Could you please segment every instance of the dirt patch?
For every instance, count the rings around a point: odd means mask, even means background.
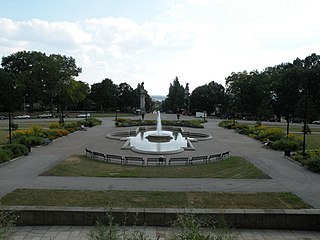
[[[64,162],[68,163],[79,164],[80,163],[80,159],[78,155],[72,155],[68,157]]]

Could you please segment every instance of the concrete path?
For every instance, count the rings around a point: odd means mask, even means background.
[[[12,240],[89,240],[88,235],[93,228],[92,226],[32,226],[28,227],[14,227],[15,234]],[[237,238],[239,240],[316,240],[320,239],[320,232],[304,231],[273,230],[245,229],[236,229],[231,231]],[[130,233],[134,231],[138,231],[144,233],[151,240],[164,240],[169,238],[171,231],[169,228],[157,227],[127,227],[126,232]],[[124,231],[124,229],[120,227],[120,231]]]
[[[194,143],[195,151],[186,151],[173,156],[192,156],[217,153],[230,150],[232,155],[242,156],[269,175],[271,179],[238,180],[226,179],[160,179],[126,178],[50,177],[38,176],[72,154],[84,154],[85,148],[106,153],[134,156],[148,156],[120,149],[124,142],[105,138],[106,134],[113,131],[126,131],[131,128],[115,128],[113,119],[104,117],[102,126],[91,128],[86,131],[79,131],[57,140],[51,145],[32,149],[32,153],[0,167],[0,197],[18,188],[40,188],[105,190],[111,187],[115,190],[134,190],[183,191],[259,192],[279,192],[288,191],[294,193],[316,208],[320,208],[320,175],[311,172],[284,157],[282,152],[275,151],[263,148],[261,143],[242,135],[218,127],[218,121],[210,119],[203,129],[190,129],[190,131],[208,133],[214,137],[210,140]],[[175,118],[175,115],[162,115],[163,119]],[[156,118],[156,115],[149,115],[148,118]]]

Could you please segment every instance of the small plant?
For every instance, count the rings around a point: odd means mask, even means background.
[[[0,164],[5,162],[8,161],[13,158],[13,153],[8,149],[4,149],[0,148]]]
[[[309,159],[304,162],[304,165],[308,167],[311,171],[318,173],[320,173],[320,157],[315,157],[310,159]]]
[[[58,129],[60,125],[59,124],[58,122],[52,122],[54,123],[49,123],[49,127],[48,125],[49,129]]]
[[[179,215],[177,219],[172,226],[172,230],[170,240],[233,240],[237,239],[236,234],[231,233],[229,228],[223,219],[217,222],[211,221],[207,219],[201,219],[194,214],[183,214]],[[205,232],[204,228],[209,228],[212,230],[206,230]]]
[[[0,208],[0,239],[2,240],[9,239],[11,238],[13,234],[11,231],[11,227],[15,225],[17,218],[17,217],[15,213],[16,212],[4,210]]]
[[[306,134],[311,134],[311,130],[309,126],[310,125],[306,125]],[[301,130],[302,133],[304,133],[304,125]]]
[[[101,125],[102,121],[98,119],[91,117],[87,119],[87,122],[85,119],[80,122],[80,125],[83,125],[87,127],[91,127],[99,125]]]
[[[218,126],[224,128],[226,128],[231,129],[231,128],[234,124],[233,123],[235,122],[228,120],[224,120],[220,122]],[[237,122],[234,123],[237,124]]]
[[[2,147],[4,150],[8,150],[12,152],[13,153],[13,157],[18,157],[23,155],[27,155],[28,153],[29,152],[27,147],[21,144],[15,143],[11,144],[7,144]]]
[[[17,130],[19,128],[18,124],[14,123],[13,124],[12,122],[11,127],[13,130]]]

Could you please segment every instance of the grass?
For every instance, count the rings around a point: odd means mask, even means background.
[[[127,166],[118,164],[104,163],[96,161],[81,155],[73,155],[41,175],[49,176],[70,176],[74,177],[78,176],[95,177],[122,177],[157,178],[218,178],[241,179],[269,178],[266,174],[241,157],[233,157],[214,163],[204,164],[200,164],[189,166],[152,166],[148,167],[138,166]]]
[[[3,205],[24,206],[56,206],[79,207],[113,207],[134,208],[138,207],[149,208],[184,208],[188,207],[197,208],[207,208],[230,209],[240,208],[241,209],[300,209],[311,208],[311,206],[303,202],[300,198],[293,194],[289,193],[232,193],[210,192],[166,192],[120,191],[115,191],[111,190],[107,191],[70,190],[27,189],[18,189],[2,197],[1,201]]]
[[[307,150],[318,149],[320,148],[320,134],[306,134],[306,148]],[[301,141],[303,138],[303,133],[299,133],[297,134],[293,134],[295,135],[299,137],[300,137]]]

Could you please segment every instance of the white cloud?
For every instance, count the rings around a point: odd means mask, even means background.
[[[131,19],[123,17],[113,17],[85,19],[77,22],[52,22],[36,19],[17,21],[5,18],[0,18],[0,53],[4,56],[22,50],[34,50],[44,52],[48,54],[55,53],[65,54],[74,57],[79,65],[83,70],[80,79],[91,84],[98,82],[105,78],[110,78],[116,83],[127,82],[133,87],[144,80],[146,89],[153,94],[167,94],[169,85],[177,75],[182,84],[189,83],[191,90],[200,85],[215,81],[224,84],[224,79],[233,71],[253,70],[275,65],[285,61],[291,61],[297,57],[303,58],[320,49],[320,30],[318,26],[318,11],[320,4],[317,0],[304,1],[300,0],[199,0],[172,0],[168,10],[156,16],[154,21],[139,23]]]

